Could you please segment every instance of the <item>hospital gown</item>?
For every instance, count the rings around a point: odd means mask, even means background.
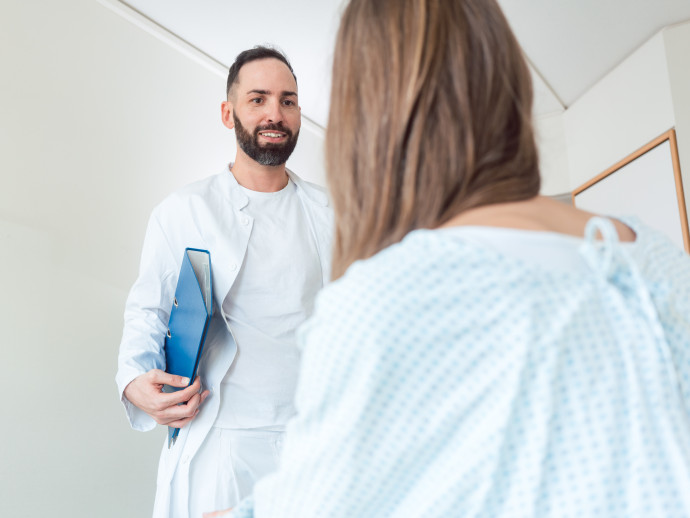
[[[234,509],[233,518],[473,517],[690,517],[690,258],[657,233],[634,221],[626,221],[637,233],[636,243],[621,244],[610,221],[595,217],[575,249],[580,268],[545,268],[464,237],[462,230],[418,230],[372,258],[355,263],[342,278],[321,291],[313,318],[302,327],[303,360],[296,400],[298,415],[289,425],[279,471],[256,484],[254,494]],[[603,242],[594,239],[596,228],[604,234]]]

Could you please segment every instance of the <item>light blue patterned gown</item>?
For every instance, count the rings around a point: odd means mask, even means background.
[[[314,317],[302,328],[303,361],[296,401],[298,416],[290,423],[279,471],[258,483],[253,496],[240,504],[232,516],[245,518],[464,517],[665,517],[690,517],[690,258],[656,233],[633,221],[627,223],[638,233],[635,244],[619,244],[611,222],[597,217],[589,223],[586,238],[573,248],[581,268],[544,268],[464,238],[462,228],[437,231],[417,231],[368,260],[355,263],[342,279],[331,284],[319,296]],[[603,232],[604,242],[593,240],[597,227]]]

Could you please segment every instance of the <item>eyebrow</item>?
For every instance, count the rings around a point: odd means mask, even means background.
[[[272,91],[256,89],[253,89],[249,91],[248,90],[247,94],[256,93],[262,95],[270,95]],[[281,92],[281,97],[293,96],[297,97],[297,93],[293,91],[285,91]]]

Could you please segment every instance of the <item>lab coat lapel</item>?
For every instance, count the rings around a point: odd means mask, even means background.
[[[211,232],[206,229],[207,240],[212,251],[213,275],[213,284],[217,309],[221,310],[222,304],[234,283],[245,255],[249,238],[250,230],[239,223],[240,211],[248,204],[248,197],[237,188],[237,183],[228,170],[225,174],[221,175],[217,193],[220,198],[215,205],[218,215],[213,220],[220,226]]]

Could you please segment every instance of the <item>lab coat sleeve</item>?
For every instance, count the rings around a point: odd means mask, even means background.
[[[139,275],[129,294],[126,304],[124,316],[124,328],[119,353],[116,381],[121,399],[131,426],[136,430],[145,431],[154,428],[156,423],[150,416],[133,405],[124,395],[124,389],[134,378],[153,369],[164,370],[166,366],[163,348],[170,308],[173,299],[177,274],[179,267],[169,239],[165,231],[165,212],[159,207],[153,213],[149,221],[143,246]]]

